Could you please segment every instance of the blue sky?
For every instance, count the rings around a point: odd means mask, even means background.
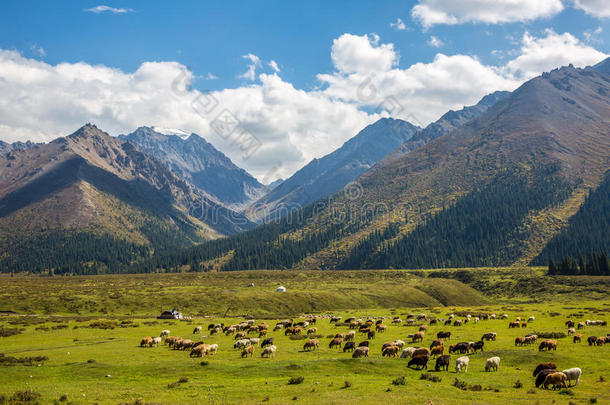
[[[0,63],[0,81],[6,104],[0,103],[0,139],[10,141],[27,139],[46,140],[75,131],[81,123],[92,121],[114,135],[134,129],[138,125],[156,125],[200,133],[235,161],[266,181],[289,175],[311,159],[329,153],[364,126],[387,114],[425,125],[449,109],[471,104],[495,89],[512,90],[522,82],[546,70],[570,62],[580,66],[593,63],[610,53],[610,6],[604,0],[540,0],[492,1],[475,0],[365,1],[310,1],[301,3],[282,1],[185,1],[179,2],[125,1],[4,1],[0,5]],[[215,118],[192,114],[193,97],[207,90],[261,145],[249,157],[230,138],[214,132],[209,123]],[[181,98],[166,90],[179,71],[187,69],[191,85],[188,95]],[[378,97],[370,102],[357,95],[359,87],[370,77]],[[402,104],[400,111],[385,111],[379,107],[390,95]],[[22,118],[18,105],[23,105],[32,119]],[[269,174],[270,167],[282,167],[275,174]]]

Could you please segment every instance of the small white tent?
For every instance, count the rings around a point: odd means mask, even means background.
[[[286,292],[286,288],[283,286],[279,286],[276,290],[276,292]]]

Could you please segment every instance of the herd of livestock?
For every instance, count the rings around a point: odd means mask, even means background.
[[[385,318],[356,319],[356,317],[343,318],[336,316],[310,316],[299,322],[290,319],[277,322],[273,328],[273,332],[280,332],[297,339],[301,336],[306,340],[303,345],[303,352],[317,351],[320,347],[322,335],[318,335],[317,322],[325,318],[338,327],[348,327],[347,331],[341,331],[327,337],[329,349],[339,349],[355,358],[369,357],[371,341],[388,329]],[[447,345],[451,338],[451,331],[439,331],[429,347],[409,346],[402,340],[396,340],[383,343],[381,350],[382,357],[399,357],[408,360],[407,368],[428,369],[428,364],[431,359],[435,359],[435,371],[449,371],[452,354],[460,355],[455,361],[455,369],[456,373],[467,372],[471,354],[482,353],[486,342],[494,342],[498,336],[496,332],[485,332],[479,341],[459,342]],[[222,333],[235,339],[233,348],[241,353],[241,358],[253,357],[256,347],[261,347],[261,358],[274,358],[277,350],[274,337],[267,336],[270,327],[267,323],[248,320],[232,325],[210,323],[207,328],[210,336]],[[501,319],[508,319],[508,315],[483,314],[478,316],[466,315],[460,320],[452,314],[446,319],[429,318],[426,314],[411,314],[403,321],[397,316],[389,321],[394,325],[403,323],[407,326],[420,326],[418,331],[408,335],[406,340],[413,344],[422,343],[430,325],[460,326],[470,322],[477,323],[484,320]],[[186,339],[170,335],[170,330],[163,330],[158,337],[146,337],[140,341],[140,347],[153,347],[163,343],[173,350],[190,351],[190,357],[202,357],[216,354],[219,349],[218,344],[207,344],[200,340]],[[537,365],[533,373],[536,387],[559,389],[578,384],[582,370],[576,367],[559,371],[555,363],[548,362]],[[535,333],[515,338],[515,346],[525,346],[538,343],[538,351],[557,351],[558,342],[554,339],[540,339]],[[583,335],[575,332],[589,326],[607,326],[606,321],[592,320],[576,323],[569,319],[565,324],[568,329],[568,335],[573,336],[573,343],[580,343]],[[600,346],[610,342],[610,334],[603,336],[588,336],[587,341],[590,346]],[[501,357],[495,356],[486,360],[484,370],[490,372],[499,370]],[[527,324],[536,321],[532,315],[526,322],[519,318],[509,322],[509,328],[526,328]],[[197,335],[203,332],[203,326],[196,326],[192,335]],[[360,343],[356,342],[358,336],[362,336]]]

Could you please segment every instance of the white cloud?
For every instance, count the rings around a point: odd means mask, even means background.
[[[276,62],[273,60],[271,60],[268,64],[276,73],[280,72],[280,69]]]
[[[610,17],[610,3],[606,0],[574,0],[574,6],[579,9],[580,9],[593,16],[603,18]]]
[[[195,78],[184,66],[176,62],[145,62],[134,73],[102,66],[83,63],[64,63],[53,65],[25,57],[17,52],[0,50],[0,118],[0,139],[7,141],[27,140],[48,141],[71,133],[87,122],[94,123],[104,130],[114,135],[130,132],[140,125],[153,125],[166,128],[180,128],[185,131],[198,133],[226,154],[237,164],[262,179],[272,167],[281,163],[281,169],[276,176],[287,177],[315,157],[319,157],[332,151],[368,124],[377,120],[380,116],[359,111],[357,106],[328,98],[323,92],[298,90],[275,74],[261,74],[260,83],[205,94],[190,88],[188,83]],[[260,141],[261,147],[248,159],[234,136],[224,137],[211,127],[211,123],[225,108],[239,120],[240,126],[236,132],[247,131]],[[209,114],[204,109],[206,101],[215,106]]]
[[[394,28],[399,31],[402,31],[407,30],[407,27],[403,20],[401,18],[397,18],[397,21],[392,23],[390,23],[390,27]]]
[[[559,34],[550,29],[546,29],[544,37],[537,38],[526,32],[523,37],[519,56],[507,63],[506,68],[510,73],[522,79],[529,79],[543,72],[560,66],[564,66],[571,63],[578,67],[582,67],[595,64],[607,56],[603,53],[598,51],[594,48],[583,43],[569,33]]]
[[[25,140],[46,141],[71,133],[86,122],[92,122],[112,134],[126,133],[141,125],[152,125],[198,133],[224,152],[237,164],[263,180],[274,166],[282,166],[274,176],[285,178],[315,157],[320,157],[335,149],[365,126],[389,114],[424,126],[449,110],[475,103],[483,96],[496,90],[513,90],[526,79],[543,71],[570,63],[581,66],[597,62],[606,56],[567,33],[561,34],[546,30],[543,36],[523,35],[518,56],[507,56],[508,63],[500,67],[485,65],[474,56],[437,54],[432,61],[418,63],[402,68],[398,65],[399,57],[392,44],[385,44],[375,35],[342,35],[333,42],[331,53],[334,72],[317,75],[322,87],[309,91],[298,89],[275,73],[253,74],[253,81],[239,87],[205,94],[189,87],[194,75],[178,62],[145,62],[132,72],[81,62],[52,65],[13,51],[0,50],[0,139],[7,141]],[[222,136],[212,124],[222,110],[238,119],[238,129],[230,136]],[[260,147],[248,158],[233,135],[247,132],[260,142]],[[244,57],[255,68],[262,65],[261,59],[250,53]]]
[[[419,0],[419,4],[415,5],[411,12],[413,18],[417,20],[426,28],[439,24],[447,24],[451,25],[463,23],[477,22],[486,23],[504,23],[520,21],[526,21],[544,17],[549,17],[563,11],[563,5],[561,0],[463,0],[459,1],[451,0]]]
[[[119,8],[114,8],[109,6],[103,5],[98,5],[98,6],[91,8],[85,9],[85,11],[95,13],[97,14],[105,12],[109,12],[115,14],[121,14],[133,12],[135,11],[133,9]]]
[[[443,46],[444,44],[444,42],[435,36],[431,36],[429,40],[428,39],[428,43],[430,46],[438,48]]]
[[[204,77],[205,80],[215,80],[219,78],[211,72],[208,72]]]
[[[384,71],[388,70],[398,63],[399,59],[398,55],[394,50],[393,44],[384,44],[377,46],[379,40],[378,36],[373,34],[369,39],[368,35],[359,36],[350,34],[344,34],[333,41],[331,52],[331,58],[335,67],[342,73],[369,73],[377,71]]]
[[[249,60],[248,68],[246,72],[238,76],[239,77],[247,80],[254,81],[256,77],[256,69],[261,66],[260,58],[256,55],[250,53],[242,56],[243,58]]]

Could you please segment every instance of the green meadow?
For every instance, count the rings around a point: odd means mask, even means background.
[[[610,280],[604,277],[546,277],[540,269],[492,269],[408,271],[298,272],[271,271],[66,277],[3,276],[0,280],[0,330],[0,403],[144,404],[348,404],[360,403],[415,404],[610,403],[610,345],[589,347],[585,339],[590,335],[603,336],[610,332],[609,327],[589,326],[577,332],[583,334],[583,342],[574,344],[571,337],[560,337],[557,352],[538,352],[537,346],[514,347],[514,338],[529,333],[566,333],[565,320],[583,321],[587,319],[608,319]],[[455,353],[448,372],[434,372],[434,358],[429,363],[428,372],[407,368],[407,359],[381,357],[382,343],[398,339],[408,342],[407,335],[416,332],[420,325],[391,324],[392,317],[422,313],[434,319],[483,313],[508,314],[509,320],[484,320],[459,326],[430,325],[423,342],[412,345],[428,347],[439,331],[452,331],[451,343],[479,340],[484,332],[497,332],[498,340],[485,343],[483,353],[470,354],[469,372],[455,374]],[[319,318],[316,324],[321,345],[318,351],[303,352],[304,339],[287,338],[282,331],[272,332],[275,322],[286,318],[303,319],[306,314],[386,318],[388,330],[371,341],[371,356],[363,359],[351,359],[351,354],[327,347],[332,334],[348,331],[348,327],[330,323],[328,318]],[[260,358],[261,349],[257,347],[253,357],[242,359],[239,350],[233,349],[233,336],[207,334],[208,323],[237,324],[248,317],[268,323],[278,349],[275,359]],[[535,389],[532,372],[538,362],[554,361],[560,370],[577,366],[583,370],[580,385],[561,391]],[[173,335],[220,345],[216,355],[190,359],[188,351],[171,350],[166,346],[139,348],[139,341],[146,336],[157,336],[166,328]],[[190,320],[156,320],[160,310],[179,308]],[[533,316],[537,318],[524,329],[508,329],[508,321]],[[487,357],[501,357],[499,372],[484,372]],[[203,325],[203,333],[192,335],[194,327]],[[279,284],[288,288],[286,293],[274,292]],[[288,380],[303,377],[299,384],[290,384]],[[356,343],[367,339],[357,332]]]

